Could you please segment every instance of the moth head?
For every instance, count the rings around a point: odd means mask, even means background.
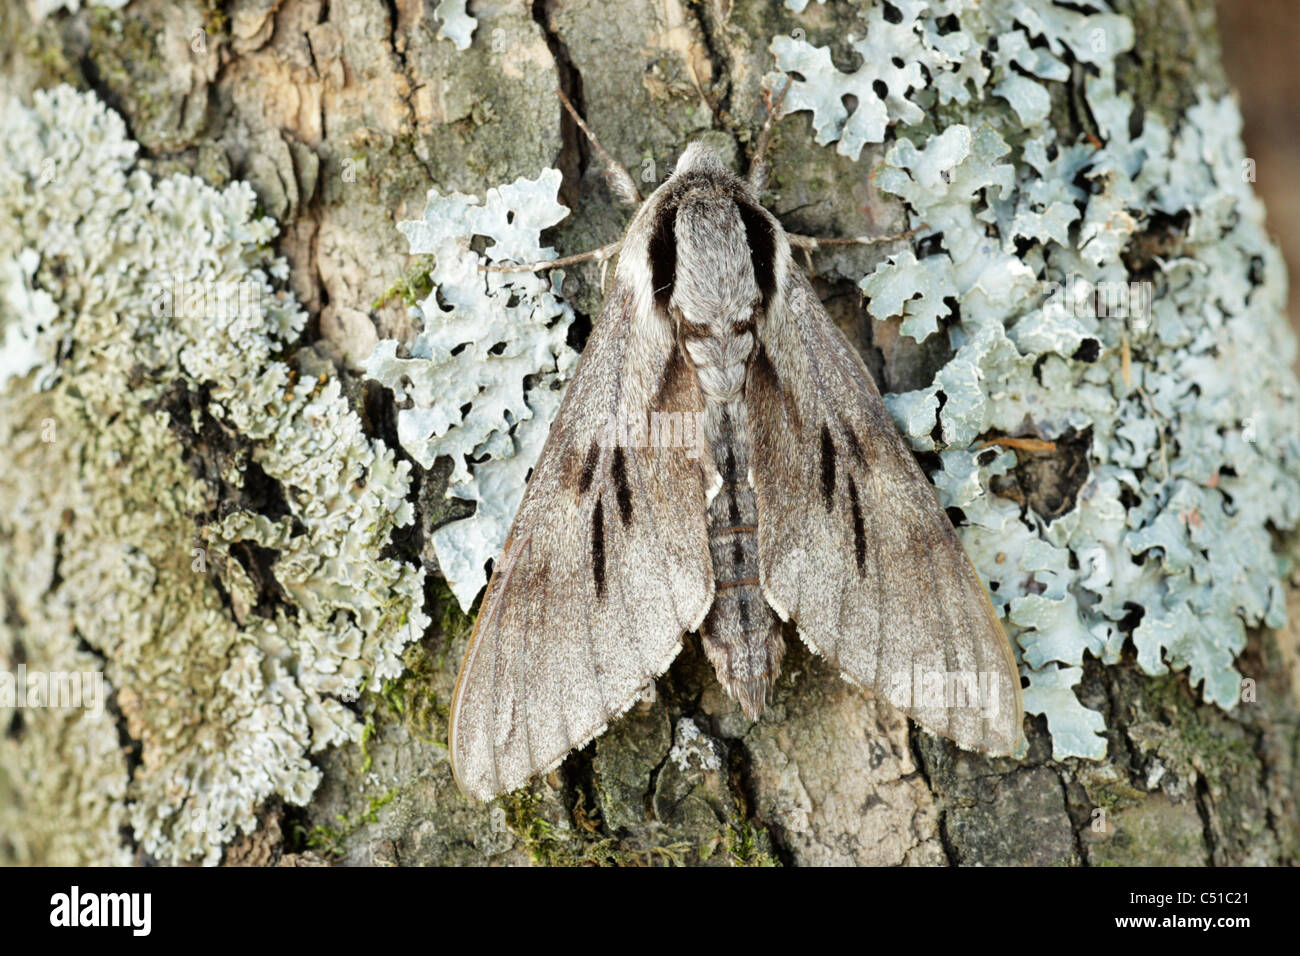
[[[784,283],[790,250],[781,225],[762,207],[748,183],[731,171],[711,148],[698,141],[684,151],[671,177],[646,200],[629,230],[618,269],[641,302],[667,316],[674,312],[691,322],[748,321],[759,308],[771,309]]]

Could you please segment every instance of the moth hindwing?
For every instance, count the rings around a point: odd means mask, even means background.
[[[452,766],[463,790],[482,799],[518,787],[603,731],[676,657],[686,632],[697,631],[721,683],[750,717],[759,717],[781,668],[784,621],[849,680],[968,749],[1009,755],[1021,744],[1020,675],[996,614],[933,490],[888,416],[862,359],[831,321],[791,257],[787,235],[750,189],[700,143],[686,150],[672,175],[638,210],[622,244],[612,288],[554,423],[484,598],[452,701],[449,736]]]

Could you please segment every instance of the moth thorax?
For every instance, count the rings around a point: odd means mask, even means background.
[[[718,337],[730,338],[733,328],[751,323],[755,307],[761,299],[759,285],[754,273],[745,226],[735,202],[729,198],[689,197],[681,202],[675,221],[676,263],[671,302],[682,318],[684,326],[701,335],[707,331]]]
[[[686,346],[695,365],[701,389],[707,403],[711,405],[729,403],[739,400],[745,379],[746,363],[716,364],[718,349],[714,347],[716,343],[711,339],[709,342],[687,342]]]

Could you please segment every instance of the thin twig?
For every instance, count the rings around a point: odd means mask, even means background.
[[[901,240],[909,238],[924,230],[926,226],[922,224],[912,229],[899,233],[877,236],[866,236],[821,238],[797,234],[787,234],[787,239],[792,247],[805,250],[814,250],[824,247],[858,245],[868,245]]]
[[[627,198],[629,202],[639,204],[642,199],[633,179],[626,169],[620,164],[605,150],[572,103],[562,90],[557,89],[556,92],[568,112],[580,129],[585,134],[592,146],[605,164],[607,177],[615,192]]]
[[[1139,384],[1136,390],[1141,397],[1150,415],[1158,421],[1161,426],[1157,431],[1160,448],[1161,461],[1164,473],[1157,486],[1157,490],[1162,489],[1170,477],[1170,467],[1168,457],[1168,451],[1165,439],[1165,419],[1157,410],[1151,397],[1145,388]]]
[[[819,248],[835,246],[868,245],[907,239],[928,227],[923,224],[905,232],[881,236],[840,237],[822,238],[797,234],[786,234],[791,248],[802,250],[809,278],[815,276],[811,252]]]
[[[511,273],[538,272],[594,260],[602,263],[615,255],[621,247],[622,239],[613,243],[585,252],[550,260],[524,264],[492,265],[480,265],[480,271]]]
[[[702,101],[712,114],[717,115],[718,111],[718,104],[712,100],[702,87],[692,59],[688,54],[685,59],[685,64],[688,70],[693,85],[700,96]]]
[[[1006,447],[1029,452],[1044,452],[1055,451],[1057,447],[1055,442],[1025,437],[1001,436],[986,440],[980,444],[979,448],[986,448],[996,446]]]
[[[775,101],[771,97],[771,91],[764,89],[764,99],[767,106],[767,116],[761,129],[754,155],[751,160],[750,175],[750,183],[757,188],[762,176],[765,165],[765,156],[770,144],[771,130],[777,114],[793,82],[793,76],[787,76],[787,81]]]

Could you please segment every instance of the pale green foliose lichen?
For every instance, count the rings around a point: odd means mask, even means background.
[[[400,443],[417,462],[428,468],[438,456],[449,456],[454,468],[446,495],[476,502],[475,514],[440,527],[432,536],[439,566],[463,608],[468,609],[486,581],[484,564],[499,555],[523,492],[526,476],[537,460],[577,354],[565,343],[574,312],[561,296],[562,273],[486,271],[485,266],[550,261],[556,252],[540,243],[540,231],[558,223],[569,211],[555,200],[562,176],[552,168],[533,180],[521,179],[488,192],[486,202],[459,193],[443,196],[431,189],[422,219],[399,223],[413,254],[432,254],[431,293],[413,312],[424,326],[405,357],[398,357],[396,340],[381,340],[363,367],[369,376],[393,390],[398,401],[397,426]],[[475,236],[492,239],[482,255],[470,248]]]
[[[255,195],[243,182],[218,191],[189,176],[155,179],[139,167],[123,122],[94,97],[64,87],[5,105],[0,134],[0,440],[0,586],[8,611],[0,620],[0,673],[74,671],[101,674],[110,696],[108,711],[96,721],[84,708],[21,708],[0,694],[0,727],[17,728],[0,740],[0,829],[15,860],[54,863],[121,863],[133,856],[122,830],[149,856],[216,863],[226,842],[253,827],[258,806],[275,795],[298,805],[309,799],[321,776],[308,754],[360,736],[361,723],[346,702],[402,672],[401,651],[425,629],[422,570],[381,556],[393,529],[411,522],[408,466],[366,435],[326,363],[288,354],[307,317],[283,287],[288,267],[269,250],[276,225],[254,215]]]
[[[796,72],[784,111],[811,110],[818,140],[855,159],[867,143],[889,147],[873,181],[905,202],[927,254],[896,254],[860,282],[877,318],[902,317],[902,331],[919,341],[944,331],[955,353],[928,388],[887,397],[887,405],[916,449],[940,451],[942,469],[933,475],[944,504],[963,511],[962,538],[1019,645],[1028,711],[1046,715],[1056,756],[1104,757],[1103,718],[1075,697],[1085,653],[1113,664],[1128,637],[1146,674],[1185,669],[1207,700],[1229,709],[1238,702],[1242,676],[1233,665],[1251,625],[1282,626],[1286,562],[1274,549],[1270,529],[1290,530],[1300,521],[1300,436],[1293,338],[1283,319],[1284,266],[1263,230],[1263,211],[1249,184],[1236,103],[1203,93],[1173,130],[1151,111],[1136,119],[1130,95],[1115,88],[1115,59],[1133,46],[1133,25],[1106,9],[1091,14],[1037,0],[894,0],[888,23],[878,5],[864,13],[863,37],[850,38],[864,65],[852,75],[838,72],[826,49],[806,40],[777,36],[770,45],[781,71]],[[984,435],[1029,435],[1047,439],[1089,434],[1088,474],[1069,509],[1052,520],[989,492],[989,480],[1016,467],[1015,452],[978,449]],[[1070,80],[1070,61],[1088,65],[1083,89],[1100,141],[1064,141],[1050,122],[1051,88]],[[1181,222],[1170,248],[1142,251],[1154,243]],[[780,91],[787,75],[776,71],[764,82]],[[859,100],[851,115],[842,102],[847,92]]]
[[[466,11],[466,0],[440,0],[434,14],[441,22],[437,37],[451,40],[460,52],[468,49],[471,44],[472,35],[479,22]]]

